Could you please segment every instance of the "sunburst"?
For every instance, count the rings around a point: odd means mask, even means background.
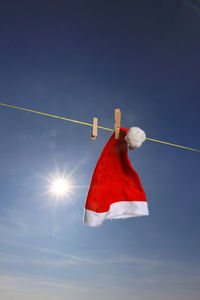
[[[55,164],[54,171],[49,172],[48,175],[45,176],[37,173],[37,177],[38,176],[46,182],[46,184],[45,185],[41,185],[41,187],[43,191],[36,196],[36,198],[43,198],[42,206],[49,206],[53,205],[54,209],[56,207],[58,203],[62,204],[63,205],[67,205],[69,204],[74,205],[74,195],[76,190],[88,188],[88,186],[78,185],[74,185],[74,178],[71,177],[73,177],[75,170],[76,172],[81,162],[78,162],[72,170],[67,172],[67,168],[64,166],[60,171],[56,163]],[[77,175],[76,178],[77,180]]]
[[[70,185],[69,181],[65,178],[55,178],[52,182],[51,191],[53,194],[59,197],[61,197],[66,196],[70,189]]]

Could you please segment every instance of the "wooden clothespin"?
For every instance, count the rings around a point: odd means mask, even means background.
[[[97,128],[98,124],[98,119],[99,118],[95,117],[93,119],[93,124],[92,128],[91,139],[95,140],[97,136],[98,132],[98,126]]]
[[[119,139],[120,127],[121,117],[121,113],[120,109],[115,109],[115,139],[117,140]]]

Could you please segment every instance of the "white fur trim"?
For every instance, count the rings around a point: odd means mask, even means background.
[[[146,139],[146,135],[144,131],[138,127],[131,127],[127,133],[125,137],[126,142],[132,147],[134,148],[136,147],[140,147],[145,140]]]
[[[122,201],[120,202],[116,202],[112,204],[111,205],[109,211],[102,213],[98,213],[91,210],[85,209],[84,214],[84,223],[88,225],[89,226],[99,226],[107,219],[118,219],[134,217],[141,216],[145,216],[149,215],[148,206],[147,202],[141,201]]]

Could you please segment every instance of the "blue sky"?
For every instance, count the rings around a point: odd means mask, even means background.
[[[148,200],[150,216],[133,219],[106,221],[100,228],[91,228],[83,225],[82,218],[85,201],[93,169],[111,132],[100,130],[96,141],[90,140],[90,127],[7,108],[0,107],[0,155],[1,159],[0,178],[1,195],[0,202],[0,299],[41,300],[119,299],[154,300],[198,300],[200,292],[199,191],[199,153],[146,141],[140,149],[128,153],[131,163],[139,175]],[[146,1],[76,1],[30,1],[22,2],[6,1],[0,5],[0,102],[58,115],[91,123],[94,116],[99,117],[99,125],[113,128],[115,107],[122,110],[122,126],[127,128],[136,125],[144,129],[148,137],[199,149],[200,69],[200,1]],[[58,201],[49,192],[48,180],[57,173],[71,174],[70,180],[75,187],[65,199]]]

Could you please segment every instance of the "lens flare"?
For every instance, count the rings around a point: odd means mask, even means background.
[[[55,179],[52,183],[52,193],[56,195],[62,197],[60,196],[65,196],[69,190],[70,186],[66,179],[58,178],[59,179]]]

